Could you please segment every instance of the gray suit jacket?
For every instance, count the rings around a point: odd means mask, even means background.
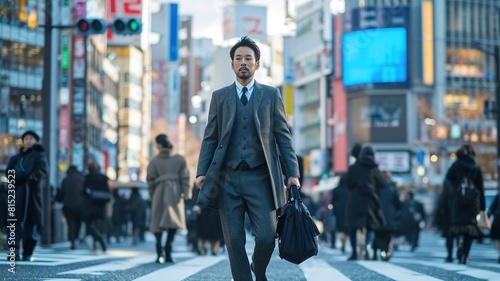
[[[291,176],[299,176],[298,161],[292,143],[291,135],[288,129],[283,102],[279,90],[273,87],[260,84],[255,81],[254,90],[250,99],[254,99],[254,116],[255,124],[263,149],[270,174],[273,189],[272,191],[274,203],[276,209],[285,204],[284,184],[283,175],[287,178]],[[200,206],[218,209],[218,200],[219,194],[224,184],[224,173],[223,163],[226,151],[229,144],[236,113],[236,105],[238,101],[235,83],[213,92],[209,112],[208,121],[203,139],[198,163],[197,176],[204,175],[205,177],[197,202]],[[283,161],[284,172],[279,161]]]

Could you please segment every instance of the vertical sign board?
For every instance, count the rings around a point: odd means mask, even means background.
[[[284,85],[283,90],[285,110],[287,118],[293,115],[293,85],[294,79],[293,46],[293,37],[287,36],[283,38],[283,58],[284,80]]]
[[[84,149],[85,105],[85,71],[86,69],[85,64],[86,54],[85,37],[78,35],[73,35],[73,51],[72,64],[73,68],[72,87],[72,132],[71,155],[71,163],[77,167],[79,171],[84,171]],[[86,16],[86,0],[74,0],[74,12],[75,10],[73,21]]]
[[[61,35],[61,54],[60,71],[61,75],[60,82],[59,99],[60,103],[59,138],[59,156],[58,154],[59,170],[65,170],[68,162],[69,132],[69,118],[70,120],[69,111],[69,84],[68,71],[70,64],[70,36],[67,32]],[[64,4],[68,6],[69,10],[69,1],[65,1]]]
[[[172,131],[176,129],[176,121],[179,116],[181,107],[180,104],[180,77],[178,71],[178,63],[179,57],[178,53],[179,49],[179,35],[178,33],[179,25],[178,4],[172,3],[168,5],[169,10],[168,12],[170,21],[168,26],[169,50],[168,58],[169,62],[168,70],[169,72],[169,87],[168,92],[169,100],[169,122],[171,127],[170,130]]]
[[[134,18],[138,18],[142,20],[142,0],[107,0],[106,18],[110,23],[116,18],[121,17]],[[107,41],[109,45],[122,46],[135,45],[139,45],[140,41],[141,35],[126,36],[116,35],[112,33],[110,29],[108,29],[107,34]]]
[[[333,169],[335,173],[347,172],[349,163],[349,158],[347,154],[348,149],[347,120],[347,98],[342,81],[342,71],[341,64],[342,54],[341,50],[342,42],[342,15],[338,15],[333,18],[332,54],[334,71],[332,71],[333,77],[332,81],[333,87],[333,124],[334,128],[333,135]]]
[[[169,7],[170,22],[169,37],[169,46],[170,44],[169,53],[169,61],[172,62],[177,62],[178,60],[179,54],[178,56],[179,48],[179,35],[178,33],[179,25],[178,4],[170,4]]]
[[[422,66],[423,74],[422,72],[423,79],[422,79],[425,85],[434,85],[434,35],[433,30],[434,26],[433,21],[433,2],[427,0],[422,2],[422,60],[423,58]]]
[[[225,41],[232,38],[238,38],[244,36],[248,36],[254,40],[263,41],[267,41],[267,7],[263,6],[248,5],[241,3],[235,3],[224,8],[223,18],[223,37]]]

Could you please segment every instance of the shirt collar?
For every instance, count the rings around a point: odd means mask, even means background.
[[[254,84],[255,84],[255,80],[252,80],[249,84],[245,86],[247,89],[247,97],[250,97],[253,92]],[[243,86],[237,81],[235,83],[237,91],[238,97],[241,98],[242,90]]]

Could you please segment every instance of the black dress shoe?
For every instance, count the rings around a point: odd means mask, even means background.
[[[250,266],[251,267],[251,271],[255,274],[254,267],[254,263],[252,262]],[[267,277],[264,277],[264,279],[256,279],[256,281],[268,281]]]
[[[22,261],[29,261],[31,262],[35,259],[30,255],[25,255],[24,257],[23,255]]]
[[[352,255],[346,260],[349,261],[356,261],[357,260],[357,256],[356,255]]]
[[[453,258],[451,256],[447,256],[445,260],[445,262],[448,262],[449,263],[453,261]]]
[[[391,253],[390,252],[382,251],[381,253],[381,257],[382,261],[389,261],[391,257]]]

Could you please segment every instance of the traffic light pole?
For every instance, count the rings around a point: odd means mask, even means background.
[[[43,246],[51,243],[52,234],[51,229],[52,225],[51,202],[51,186],[53,181],[55,181],[54,172],[54,168],[57,167],[53,154],[55,155],[53,148],[52,130],[53,130],[52,124],[55,117],[53,114],[54,109],[53,100],[55,100],[52,94],[52,80],[51,76],[52,52],[52,43],[53,39],[52,34],[52,30],[53,9],[52,0],[45,0],[45,16],[44,39],[44,64],[43,77],[42,96],[43,118],[43,142],[48,162],[48,173],[44,187],[42,191],[43,211],[43,215],[44,219],[41,231],[42,236],[41,242]]]

